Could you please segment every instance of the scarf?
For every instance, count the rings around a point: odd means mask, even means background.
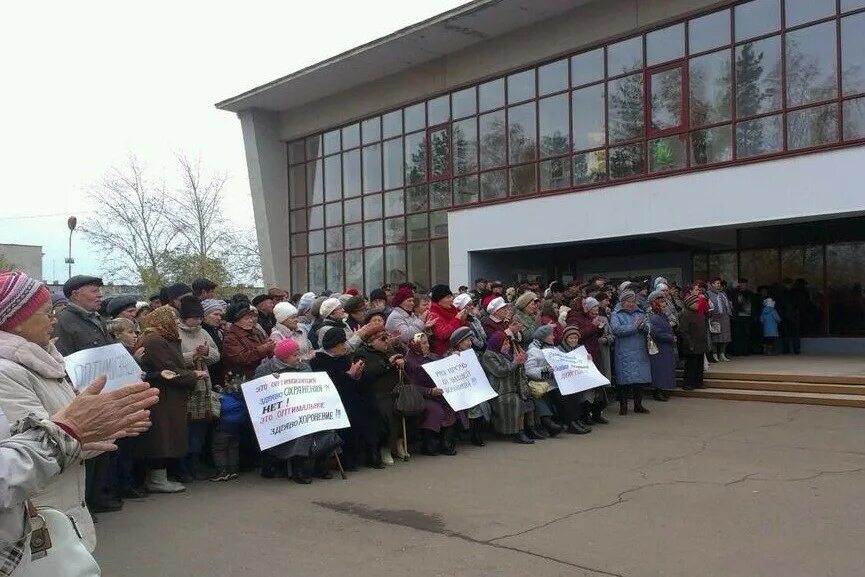
[[[155,333],[159,335],[163,338],[170,341],[176,341],[180,338],[175,314],[172,308],[168,304],[157,308],[142,319],[142,325],[144,329],[142,336],[151,333]]]

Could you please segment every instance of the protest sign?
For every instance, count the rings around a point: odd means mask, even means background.
[[[436,386],[444,391],[444,396],[451,408],[457,411],[472,407],[497,396],[496,392],[492,389],[475,353],[470,350],[461,353],[450,355],[439,360],[422,365],[423,369],[429,374]]]
[[[142,381],[142,370],[132,356],[122,344],[116,343],[110,345],[82,350],[72,354],[64,358],[66,371],[74,387],[79,390],[85,387],[95,379],[104,374],[108,377],[103,392],[109,392],[120,388],[124,386]]]
[[[589,358],[585,346],[581,346],[576,349],[567,353],[555,348],[546,348],[542,349],[545,358],[552,368],[556,382],[562,395],[567,395],[584,391],[600,386],[609,385],[610,381],[599,372],[593,362]]]
[[[242,391],[261,451],[306,435],[325,430],[346,428],[350,425],[338,392],[328,375],[324,372],[312,373],[291,372],[262,377],[242,384]]]

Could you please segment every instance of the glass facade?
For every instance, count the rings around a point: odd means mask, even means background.
[[[595,186],[858,142],[865,137],[865,3],[854,0],[751,0],[536,66],[287,144],[293,290],[342,290],[346,285],[370,290],[386,282],[412,281],[424,289],[438,282],[448,282],[446,211],[451,208]]]

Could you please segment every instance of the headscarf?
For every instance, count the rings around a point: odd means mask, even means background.
[[[142,336],[151,333],[156,333],[167,340],[172,341],[180,340],[179,333],[175,316],[171,305],[164,305],[157,308],[143,317],[141,323],[144,329]]]
[[[424,336],[426,338],[426,334],[422,332],[416,332],[412,337],[408,344],[409,349],[414,353],[418,355],[422,355],[421,342]]]
[[[509,360],[512,360],[512,355],[510,351],[506,352],[502,352],[502,347],[504,343],[508,338],[504,331],[497,331],[488,337],[487,342],[487,349],[503,355]]]

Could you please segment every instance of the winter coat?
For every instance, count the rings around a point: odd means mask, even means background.
[[[384,428],[382,418],[378,411],[375,399],[370,390],[347,374],[351,364],[351,357],[347,355],[338,357],[333,356],[324,351],[318,350],[310,363],[311,369],[317,372],[322,371],[326,372],[336,387],[350,423],[351,432],[368,445],[377,447]]]
[[[12,423],[31,414],[40,419],[46,419],[68,405],[75,396],[75,391],[65,377],[65,368],[62,356],[52,343],[47,350],[12,333],[0,331],[0,409]],[[96,534],[91,516],[85,505],[85,467],[83,461],[67,468],[31,499],[38,506],[45,506],[54,508],[65,513],[74,519],[88,550],[93,551],[96,545]]]
[[[387,427],[389,447],[395,448],[401,431],[401,422],[394,412],[394,400],[393,391],[399,382],[400,370],[395,366],[390,364],[389,360],[391,353],[378,351],[364,343],[355,353],[355,357],[365,360],[365,366],[360,381],[361,386],[371,392],[375,399],[378,410]]]
[[[721,329],[721,333],[710,333],[710,339],[712,343],[728,343],[732,341],[731,332],[731,325],[732,305],[726,293],[722,291],[715,291],[710,288],[708,295],[710,302],[710,311],[709,318],[713,321],[717,321],[720,325]]]
[[[781,321],[781,317],[775,308],[773,307],[764,306],[762,310],[761,309],[760,319],[763,329],[763,336],[769,338],[779,336],[779,324]]]
[[[436,303],[432,303],[430,310],[429,317],[438,319],[432,328],[432,336],[430,340],[430,347],[433,353],[440,356],[444,355],[450,349],[450,344],[449,340],[451,335],[456,329],[466,325],[464,321],[460,320],[457,316],[458,311],[453,307],[447,309]]]
[[[527,349],[533,339],[534,332],[539,325],[539,321],[535,316],[529,315],[522,310],[516,310],[514,313],[513,319],[523,325],[524,329],[519,333],[515,339],[524,349]]]
[[[114,340],[108,332],[104,320],[95,312],[91,313],[73,303],[71,303],[61,311],[54,330],[55,344],[62,355],[67,356],[81,350],[112,344]]]
[[[408,344],[416,333],[427,333],[425,324],[420,318],[400,307],[395,307],[388,316],[386,321],[385,328],[388,332],[399,332],[399,340],[404,344]]]
[[[433,352],[424,357],[409,350],[405,357],[405,370],[410,382],[419,388],[424,397],[425,405],[424,412],[421,417],[420,428],[436,432],[440,431],[442,427],[446,427],[454,425],[459,417],[465,427],[467,427],[467,421],[463,412],[457,413],[452,409],[443,396],[433,396],[428,392],[436,386],[427,372],[423,369],[422,365],[439,359]]]
[[[270,335],[270,339],[277,343],[287,338],[291,338],[297,342],[300,347],[298,353],[299,357],[304,360],[308,360],[314,353],[313,347],[308,338],[306,329],[302,328],[299,324],[297,329],[293,331],[289,328],[281,323],[277,323],[273,328]]]
[[[550,389],[557,389],[558,387],[551,367],[543,353],[543,348],[555,348],[555,345],[550,345],[534,340],[530,345],[527,351],[527,359],[525,363],[525,371],[529,380],[536,381],[544,381],[548,383]]]
[[[520,419],[524,413],[532,411],[532,404],[528,397],[527,379],[523,367],[517,364],[498,351],[487,349],[481,356],[481,364],[492,388],[497,392],[498,396],[489,401],[492,414],[492,423],[497,432],[504,435],[516,434],[522,430],[519,424]]]
[[[650,356],[650,361],[652,380],[652,385],[659,389],[675,389],[675,367],[676,363],[675,352],[675,337],[669,319],[666,315],[650,312],[648,316],[650,325],[650,334],[657,346],[658,353]]]
[[[222,342],[222,331],[203,322],[202,327],[210,336],[216,347],[220,353],[220,360],[215,363],[208,365],[212,386],[218,389],[225,383],[225,373],[224,362],[222,358],[223,345]]]
[[[651,382],[650,362],[647,347],[646,334],[649,326],[646,320],[646,315],[638,308],[633,311],[627,311],[617,306],[610,319],[611,329],[616,338],[616,344],[614,348],[614,368],[617,385],[646,384]],[[638,321],[643,321],[639,329],[635,326]]]
[[[152,427],[138,438],[135,446],[136,456],[143,459],[168,459],[184,457],[187,453],[187,402],[197,383],[197,379],[193,371],[185,368],[180,340],[171,341],[154,332],[146,334],[140,340],[145,351],[142,363],[146,381],[160,390],[160,402],[150,409]],[[161,373],[164,369],[177,374],[173,379],[165,379]]]
[[[205,370],[220,360],[220,354],[218,349],[207,331],[200,327],[191,328],[179,321],[178,330],[180,337],[181,349],[185,368],[195,370]],[[190,394],[187,405],[188,419],[192,421],[210,420],[213,418],[210,399],[213,389],[213,385],[210,377],[203,379],[198,379],[193,390]],[[196,348],[201,344],[207,344],[208,352],[204,358],[196,359],[195,354]]]
[[[312,328],[315,332],[316,338],[311,344],[318,348],[321,346],[321,339],[326,332],[334,328],[344,331],[347,339],[346,344],[348,352],[353,353],[362,343],[362,339],[348,326],[344,320],[336,320],[329,318],[322,322],[316,327]]]
[[[598,369],[603,372],[601,353],[601,346],[600,339],[603,335],[603,328],[598,326],[588,314],[583,312],[570,315],[572,321],[569,324],[577,327],[580,332],[580,344],[585,347],[587,351],[591,356],[593,361]]]
[[[702,355],[706,353],[708,349],[708,345],[706,337],[706,320],[704,315],[687,307],[683,311],[680,317],[679,331],[682,340],[681,349],[682,354],[687,355]]]
[[[227,370],[236,374],[244,376],[247,380],[252,378],[255,370],[262,360],[270,356],[270,350],[265,339],[255,327],[249,331],[244,330],[236,325],[232,325],[223,333],[223,349],[222,358]]]

